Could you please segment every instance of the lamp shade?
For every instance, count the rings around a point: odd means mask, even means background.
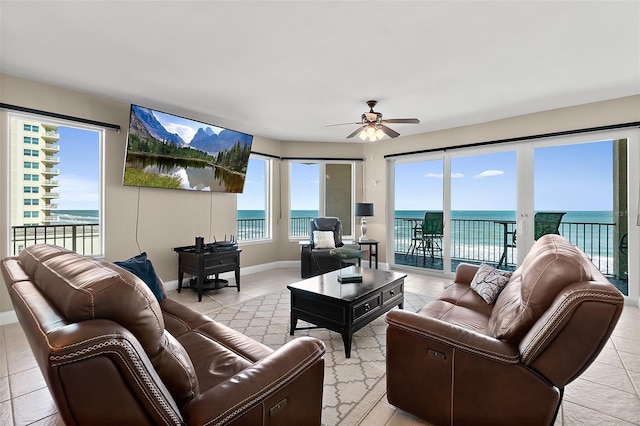
[[[355,216],[366,217],[372,217],[374,214],[374,210],[373,203],[356,203],[355,206]]]

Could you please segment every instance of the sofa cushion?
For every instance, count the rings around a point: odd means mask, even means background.
[[[163,300],[163,293],[158,281],[158,279],[152,264],[150,260],[148,260],[146,252],[143,252],[126,260],[113,262],[117,265],[131,272],[143,280],[152,291],[158,301]]]
[[[563,238],[557,235],[548,234],[540,238],[534,245],[523,261],[521,265],[513,274],[509,283],[498,297],[489,321],[489,333],[494,337],[517,344],[533,325],[549,307],[561,290],[573,283],[587,281],[592,278],[588,262],[574,246]]]
[[[133,274],[109,262],[99,261],[70,252],[50,258],[36,270],[34,282],[63,316],[71,322],[77,322],[95,319],[107,319],[118,323],[127,329],[138,339],[159,375],[176,401],[180,404],[193,398],[199,392],[193,366],[186,351],[169,333],[165,331],[163,316],[157,300],[148,286]]]
[[[511,272],[506,271],[494,268],[488,265],[483,263],[479,267],[469,286],[480,295],[487,304],[493,304],[501,291],[508,282],[512,274]]]

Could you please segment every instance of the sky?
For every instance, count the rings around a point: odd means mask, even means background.
[[[611,141],[540,148],[534,149],[534,210],[589,211],[611,211],[613,204],[613,158]],[[451,210],[516,210],[516,151],[451,158]],[[443,202],[443,159],[410,163],[399,163],[396,168],[396,210],[441,210]]]
[[[613,211],[612,141],[594,143],[538,148],[534,151],[534,210],[591,211]],[[452,210],[516,210],[516,153],[507,152],[451,158],[452,181]],[[60,126],[59,130],[60,136],[60,170],[59,205],[62,210],[81,209],[98,210],[98,172],[99,136],[97,132]],[[442,160],[408,163],[398,163],[396,169],[396,210],[442,210]],[[291,208],[295,210],[318,210],[319,188],[318,166],[294,163],[294,174],[296,178],[291,184],[292,193]],[[261,210],[265,209],[264,186],[265,173],[264,161],[251,158],[247,172],[244,194],[238,195],[238,210]]]
[[[60,194],[58,202],[60,210],[99,210],[99,144],[100,134],[96,131],[60,126],[58,130],[60,137],[58,144],[60,148],[59,155],[60,161],[58,166],[60,173],[57,179],[60,183],[59,187],[54,190]]]

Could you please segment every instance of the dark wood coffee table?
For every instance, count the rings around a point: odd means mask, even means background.
[[[353,266],[343,269],[343,273],[356,271],[363,275],[363,281],[359,283],[347,283],[341,284],[338,280],[339,270],[307,279],[287,286],[291,293],[291,317],[290,334],[294,335],[295,329],[324,328],[341,333],[344,342],[346,358],[350,358],[351,345],[353,333],[390,310],[396,306],[403,308],[404,279],[407,274]],[[306,321],[317,326],[296,328],[299,319]]]

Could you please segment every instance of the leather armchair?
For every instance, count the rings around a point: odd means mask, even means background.
[[[387,314],[387,398],[390,403],[434,425],[490,424],[495,425],[532,425],[553,424],[562,400],[564,387],[586,370],[604,347],[621,314],[624,300],[619,291],[602,275],[582,252],[559,235],[545,235],[538,240],[492,305],[486,303],[470,286],[479,266],[462,263],[457,269],[454,283],[417,313],[395,309]]]
[[[340,219],[336,217],[321,217],[310,220],[309,228],[310,234],[309,244],[302,246],[301,253],[301,276],[305,278],[340,269],[341,265],[340,259],[332,257],[329,253],[332,248],[318,248],[314,236],[314,231],[325,231],[332,232],[335,244],[335,248],[343,246],[342,235],[342,227]]]

